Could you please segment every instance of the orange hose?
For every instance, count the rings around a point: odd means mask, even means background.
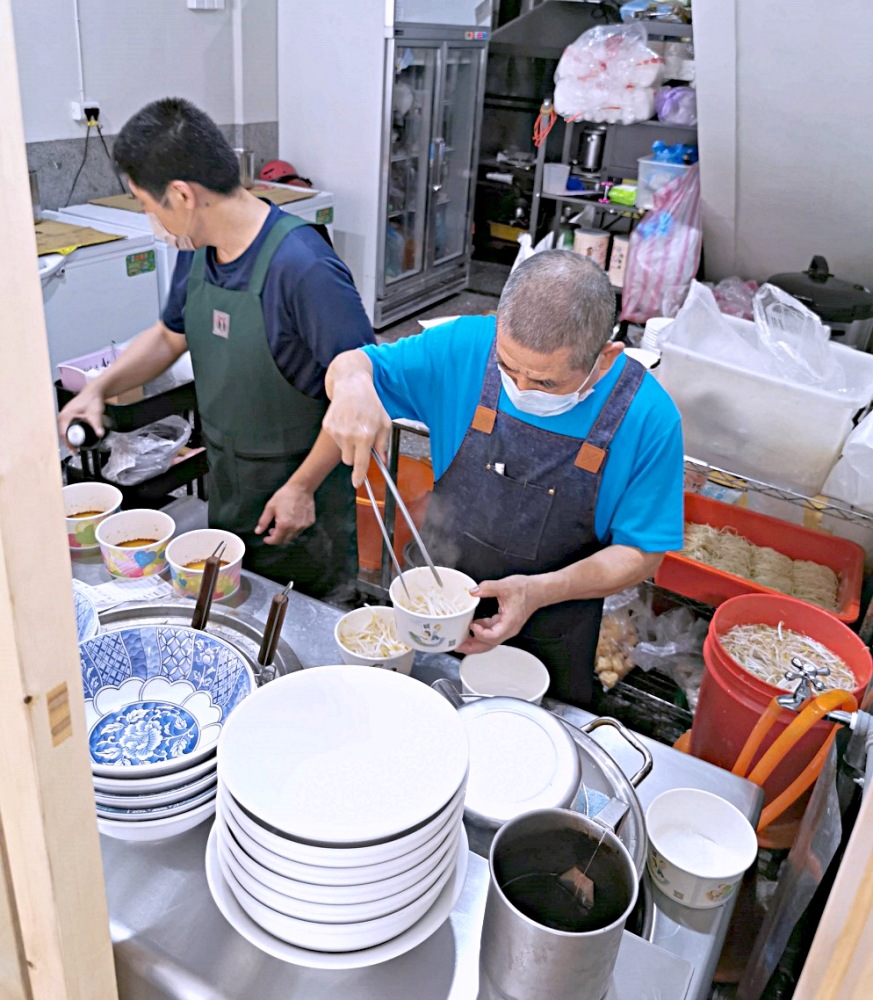
[[[557,119],[557,114],[553,107],[542,106],[534,125],[533,140],[535,147],[539,148],[545,141],[554,126]]]
[[[835,725],[820,749],[810,763],[793,782],[762,810],[756,830],[760,834],[799,798],[818,778],[824,765],[827,755],[839,729],[839,725]]]
[[[857,705],[854,696],[849,692],[841,690],[831,690],[818,695],[812,702],[807,704],[800,713],[774,742],[748,776],[749,780],[757,784],[762,785],[795,744],[819,721],[829,712],[843,707],[855,712]]]
[[[753,758],[767,733],[783,710],[775,696],[768,704],[764,712],[756,723],[741,751],[731,772],[741,777],[745,776]]]

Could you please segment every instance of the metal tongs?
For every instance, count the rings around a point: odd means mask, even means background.
[[[395,499],[397,505],[406,521],[414,540],[423,556],[439,587],[443,587],[442,581],[420,534],[401,496],[399,491],[381,457],[376,449],[371,450],[380,471]],[[369,480],[365,477],[364,483],[375,515],[392,560],[407,595],[412,600],[403,577],[403,573],[395,554],[384,523],[375,500]]]

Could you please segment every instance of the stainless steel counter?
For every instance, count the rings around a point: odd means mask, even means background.
[[[358,1000],[472,1000],[479,995],[478,946],[488,878],[487,861],[472,853],[464,891],[449,919],[432,937],[405,955],[373,968],[341,972],[304,969],[268,957],[239,936],[223,919],[213,902],[206,883],[203,863],[208,822],[184,835],[154,844],[137,844],[101,838],[119,986],[123,1000],[254,998],[259,1000],[341,998]],[[678,906],[655,890],[656,910],[653,943],[691,965],[688,999],[706,998],[733,907],[696,911]],[[753,784],[642,736],[655,758],[653,770],[637,789],[643,808],[660,792],[670,787],[691,786],[713,791],[732,802],[754,821],[760,809],[761,790]],[[342,612],[292,591],[282,633],[305,668],[338,661],[332,628]],[[642,1000],[658,997],[653,979],[638,975],[644,959],[637,942],[624,941],[619,962],[630,977],[622,987],[618,976],[608,998]],[[244,572],[241,590],[224,606],[237,607],[264,621],[276,584]],[[458,660],[450,655],[416,654],[412,675],[428,684],[439,677],[458,678]],[[637,753],[605,726],[592,734],[629,776],[639,768]],[[73,555],[74,576],[94,585],[109,579],[98,555]],[[551,702],[548,706],[577,725],[591,720],[588,712]]]

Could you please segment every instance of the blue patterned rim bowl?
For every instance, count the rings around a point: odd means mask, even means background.
[[[90,639],[100,632],[100,624],[96,607],[79,582],[73,579],[73,594],[78,642]]]
[[[248,660],[228,642],[186,626],[146,625],[110,630],[79,644],[89,748],[94,775],[137,778],[179,771],[194,765],[215,752],[222,725],[237,706],[257,688]]]

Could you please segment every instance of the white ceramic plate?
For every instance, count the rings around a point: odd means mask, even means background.
[[[160,840],[181,834],[193,828],[213,815],[215,810],[215,799],[213,798],[196,808],[176,816],[132,823],[114,820],[109,820],[98,817],[97,822],[99,832],[114,839],[143,842]]]
[[[369,901],[356,903],[343,902],[325,903],[307,901],[288,895],[291,890],[287,887],[279,889],[266,885],[248,858],[236,846],[219,824],[219,851],[221,859],[244,890],[257,901],[283,915],[293,919],[321,924],[348,924],[376,920],[398,912],[413,904],[433,886],[454,861],[457,848],[458,831],[442,853],[438,864],[420,880],[398,893]]]
[[[138,822],[149,821],[181,814],[196,808],[202,804],[215,799],[216,789],[212,787],[188,799],[178,802],[147,808],[126,808],[97,806],[97,816],[105,819],[126,822]]]
[[[463,726],[454,708],[439,694],[415,679],[386,670],[363,670],[349,665],[319,666],[283,676],[246,698],[225,723],[220,740],[221,780],[239,803],[264,823],[299,839],[330,848],[359,846],[399,836],[436,816],[454,796],[466,777],[469,749]]]
[[[483,698],[463,705],[457,711],[466,728],[470,743],[470,772],[466,794],[466,807],[469,814],[486,818],[498,825],[520,814],[534,809],[567,806],[573,801],[581,781],[581,763],[573,738],[556,718],[543,708],[514,698]]]
[[[247,853],[264,867],[280,876],[307,882],[316,887],[332,888],[338,886],[364,885],[391,878],[404,876],[430,856],[437,845],[443,841],[449,828],[449,821],[430,841],[401,858],[375,865],[341,868],[306,865],[289,860],[267,849],[249,836],[225,806],[223,796],[219,792],[217,813]],[[453,813],[453,821],[460,819],[461,813]]]
[[[205,759],[187,768],[164,775],[149,777],[140,777],[135,774],[122,778],[113,778],[92,774],[92,779],[95,790],[106,794],[133,795],[166,791],[183,787],[198,779],[210,774],[215,774],[217,769],[217,756],[213,753]]]
[[[204,776],[192,782],[167,791],[141,795],[121,795],[101,793],[95,790],[95,801],[98,806],[122,808],[127,810],[169,805],[191,799],[200,793],[216,785],[218,776],[214,770]]]
[[[332,848],[316,847],[283,838],[265,829],[245,815],[219,779],[219,791],[223,803],[246,833],[264,847],[294,862],[325,868],[369,867],[399,859],[426,845],[435,846],[447,828],[459,818],[463,810],[464,787],[460,788],[448,805],[428,823],[411,834],[382,843],[359,848]]]
[[[252,944],[273,957],[300,966],[322,969],[345,970],[377,965],[406,953],[435,933],[448,917],[461,894],[466,876],[469,858],[467,836],[462,826],[457,862],[448,881],[430,908],[417,923],[398,936],[373,948],[337,953],[313,951],[288,944],[265,931],[246,913],[236,900],[221,870],[217,845],[217,834],[214,828],[208,839],[206,854],[206,875],[209,888],[218,909],[235,930]]]

